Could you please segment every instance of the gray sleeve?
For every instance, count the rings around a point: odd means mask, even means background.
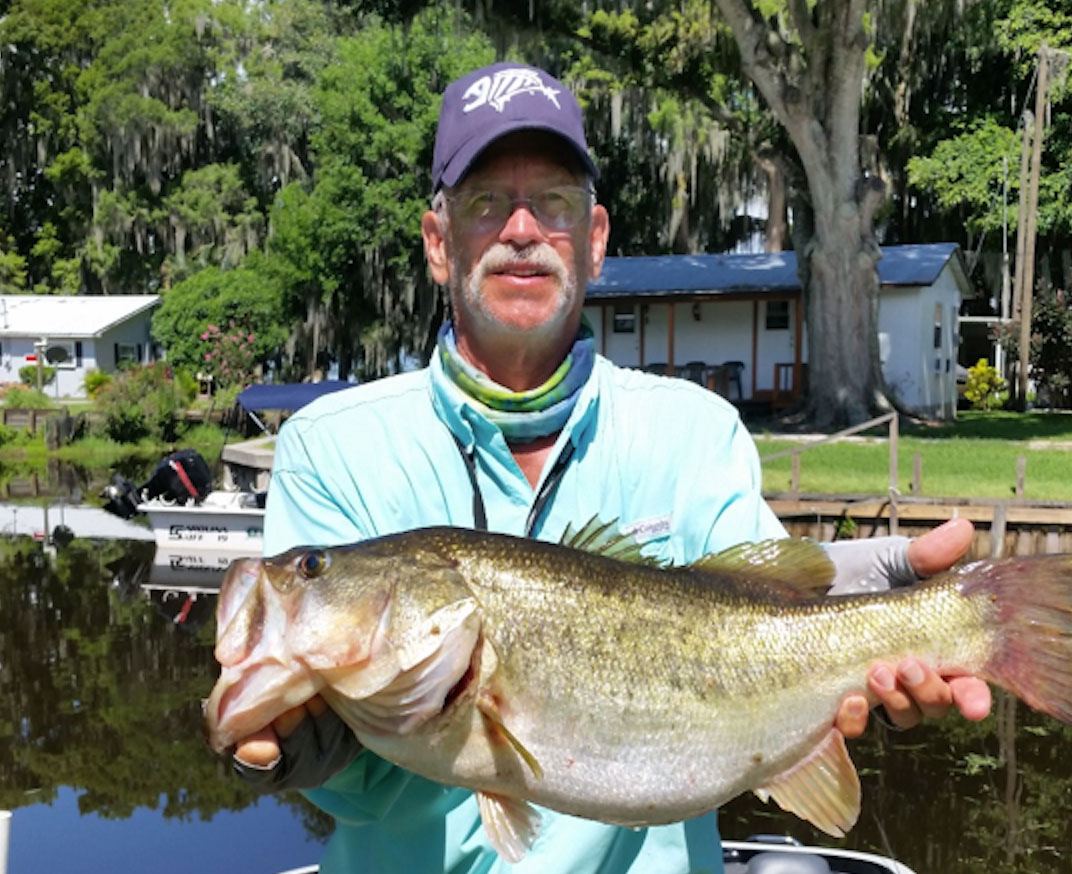
[[[857,594],[882,591],[915,583],[920,579],[908,562],[909,537],[889,536],[840,541],[823,544],[836,570],[834,581],[828,593],[832,595]]]
[[[259,792],[267,793],[291,789],[309,789],[316,788],[347,767],[363,748],[352,731],[330,707],[318,716],[303,719],[292,734],[280,739],[281,754],[275,761],[264,767],[248,764],[236,756],[232,757],[233,768],[247,785]]]

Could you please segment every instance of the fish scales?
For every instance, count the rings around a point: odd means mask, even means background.
[[[220,617],[221,678],[207,708],[210,734],[220,750],[242,736],[242,698],[256,698],[256,671],[273,677],[265,686],[286,710],[281,669],[322,683],[319,690],[373,752],[431,779],[475,789],[488,809],[514,817],[514,803],[532,802],[573,814],[628,825],[662,824],[698,815],[747,790],[770,792],[779,803],[837,835],[854,821],[860,800],[854,771],[831,725],[843,695],[862,688],[871,664],[912,655],[940,669],[983,674],[1058,717],[1072,720],[1072,610],[1069,588],[1072,560],[1066,556],[974,565],[916,586],[879,595],[815,598],[771,580],[771,566],[819,547],[784,542],[756,549],[745,562],[736,554],[695,567],[666,569],[539,542],[457,529],[425,529],[339,549],[302,551],[233,568],[226,584],[245,596],[231,599]],[[241,615],[258,598],[267,604],[284,599],[292,630],[277,639],[233,644],[230,637],[257,633]],[[488,828],[509,859],[525,850]],[[320,615],[326,610],[346,618],[340,623]],[[295,680],[295,696],[312,694]]]

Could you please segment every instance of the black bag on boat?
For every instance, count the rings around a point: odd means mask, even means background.
[[[205,460],[195,450],[185,449],[168,455],[157,464],[149,478],[139,489],[147,501],[158,497],[166,501],[184,504],[190,501],[199,502],[208,494],[212,486],[212,474]]]

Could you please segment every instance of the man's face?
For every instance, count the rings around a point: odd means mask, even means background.
[[[438,271],[430,250],[434,278],[449,285],[457,329],[462,331],[533,332],[553,337],[576,331],[587,279],[599,275],[606,239],[606,213],[584,189],[586,182],[563,143],[554,135],[526,132],[507,136],[490,147],[457,187],[448,192],[448,219],[445,240],[445,271]],[[494,208],[482,209],[490,201]]]

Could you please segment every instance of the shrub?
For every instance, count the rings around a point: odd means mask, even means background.
[[[4,389],[3,398],[4,405],[13,409],[50,409],[53,405],[53,400],[42,391],[20,384],[7,384]]]
[[[979,359],[975,365],[968,369],[965,391],[965,397],[972,405],[973,409],[980,410],[989,410],[999,405],[999,394],[1005,390],[1005,380],[1001,377],[996,368],[990,365],[986,359]]]
[[[96,368],[88,370],[84,379],[84,386],[89,397],[93,399],[97,398],[102,389],[110,383],[112,378],[109,374],[103,372]]]
[[[20,381],[24,384],[32,388],[37,386],[38,370],[38,364],[30,364],[22,367],[18,370]],[[55,367],[46,365],[42,365],[40,369],[42,378],[42,386],[49,385],[54,380],[56,371]]]
[[[170,367],[162,361],[149,365],[131,367],[116,374],[109,383],[101,388],[97,398],[98,407],[104,417],[104,430],[111,439],[121,442],[137,442],[147,437],[164,443],[174,441],[178,435],[181,411],[185,408],[187,400]]]

